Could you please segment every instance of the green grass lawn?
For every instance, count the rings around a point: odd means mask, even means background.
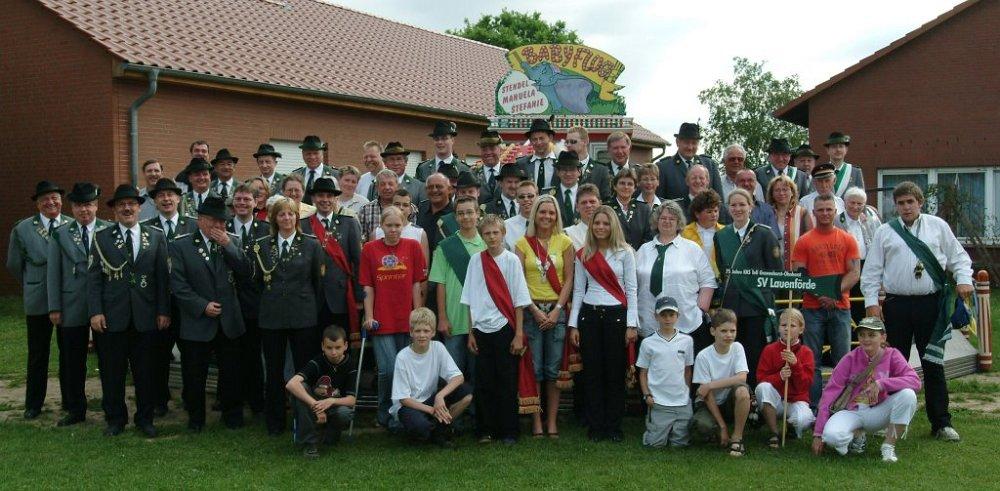
[[[741,489],[745,488],[854,489],[890,486],[904,488],[981,488],[995,486],[1000,474],[995,468],[996,431],[1000,426],[1000,414],[953,408],[954,422],[965,440],[955,445],[932,440],[923,410],[917,413],[909,435],[897,447],[901,462],[884,466],[878,456],[879,438],[871,438],[866,456],[841,457],[830,451],[818,458],[809,454],[808,441],[792,441],[784,451],[767,451],[763,429],[747,435],[748,456],[733,460],[715,448],[703,445],[681,450],[646,450],[639,445],[643,424],[639,418],[626,418],[626,443],[588,443],[583,430],[564,420],[559,441],[524,438],[514,447],[476,445],[469,436],[460,438],[458,450],[441,450],[427,446],[413,447],[368,425],[353,443],[347,441],[327,450],[318,461],[304,461],[288,436],[266,437],[261,421],[249,419],[249,427],[235,431],[225,430],[211,414],[206,432],[193,436],[184,430],[181,417],[159,426],[161,437],[151,440],[140,438],[131,428],[116,439],[103,437],[99,414],[91,412],[88,423],[68,428],[54,428],[55,413],[45,413],[41,423],[25,422],[16,417],[0,423],[0,488],[73,488],[297,488],[308,486],[367,488],[530,488],[634,488],[670,485]],[[0,380],[23,379],[25,340],[18,299],[0,301]],[[997,392],[999,378],[988,381],[952,382],[968,396]]]

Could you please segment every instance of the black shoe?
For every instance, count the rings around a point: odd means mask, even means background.
[[[145,437],[150,438],[155,438],[158,436],[158,432],[152,423],[146,423],[137,425],[138,429]]]
[[[104,436],[116,436],[121,434],[124,430],[124,426],[119,423],[109,423],[104,431]]]
[[[613,433],[609,438],[611,442],[615,443],[619,443],[623,441],[623,435],[620,433]]]
[[[76,414],[68,414],[60,419],[57,423],[57,427],[62,427],[74,425],[85,421],[85,416]]]
[[[200,433],[203,431],[204,427],[204,423],[201,423],[189,422],[187,426],[188,430],[194,433]]]
[[[445,427],[439,427],[432,432],[431,441],[436,445],[442,448],[449,449],[455,448],[455,446],[451,439],[451,435],[452,433],[451,428]]]
[[[304,449],[303,456],[308,459],[317,459],[320,455],[316,444],[307,444]]]
[[[165,416],[170,412],[168,407],[166,403],[156,406],[153,411],[155,417],[160,418]]]
[[[26,409],[23,414],[24,420],[34,420],[40,415],[41,411],[40,409]]]

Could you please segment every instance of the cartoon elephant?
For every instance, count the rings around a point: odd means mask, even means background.
[[[593,90],[593,85],[590,81],[583,77],[563,74],[559,68],[546,60],[532,67],[522,60],[521,66],[527,77],[535,83],[536,88],[546,96],[554,113],[561,111],[564,107],[572,114],[589,114],[590,109],[587,103],[587,98]]]

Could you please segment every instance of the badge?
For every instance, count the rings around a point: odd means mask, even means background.
[[[781,250],[779,246],[775,246],[773,250],[773,254],[775,258],[781,258]]]
[[[924,271],[925,267],[922,261],[918,260],[916,265],[914,269],[914,274],[916,279],[921,279]]]
[[[141,288],[145,288],[148,286],[147,279],[146,275],[142,275],[140,279],[140,281],[139,285]]]

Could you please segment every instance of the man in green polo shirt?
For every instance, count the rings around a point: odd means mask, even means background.
[[[470,196],[463,196],[456,200],[454,213],[458,221],[459,231],[441,241],[435,250],[428,281],[436,283],[437,293],[438,331],[449,353],[465,376],[467,381],[471,379],[473,371],[473,360],[466,347],[470,319],[468,306],[464,305],[460,301],[467,268],[471,256],[486,249],[485,243],[478,233],[477,228],[479,213],[478,200]]]

